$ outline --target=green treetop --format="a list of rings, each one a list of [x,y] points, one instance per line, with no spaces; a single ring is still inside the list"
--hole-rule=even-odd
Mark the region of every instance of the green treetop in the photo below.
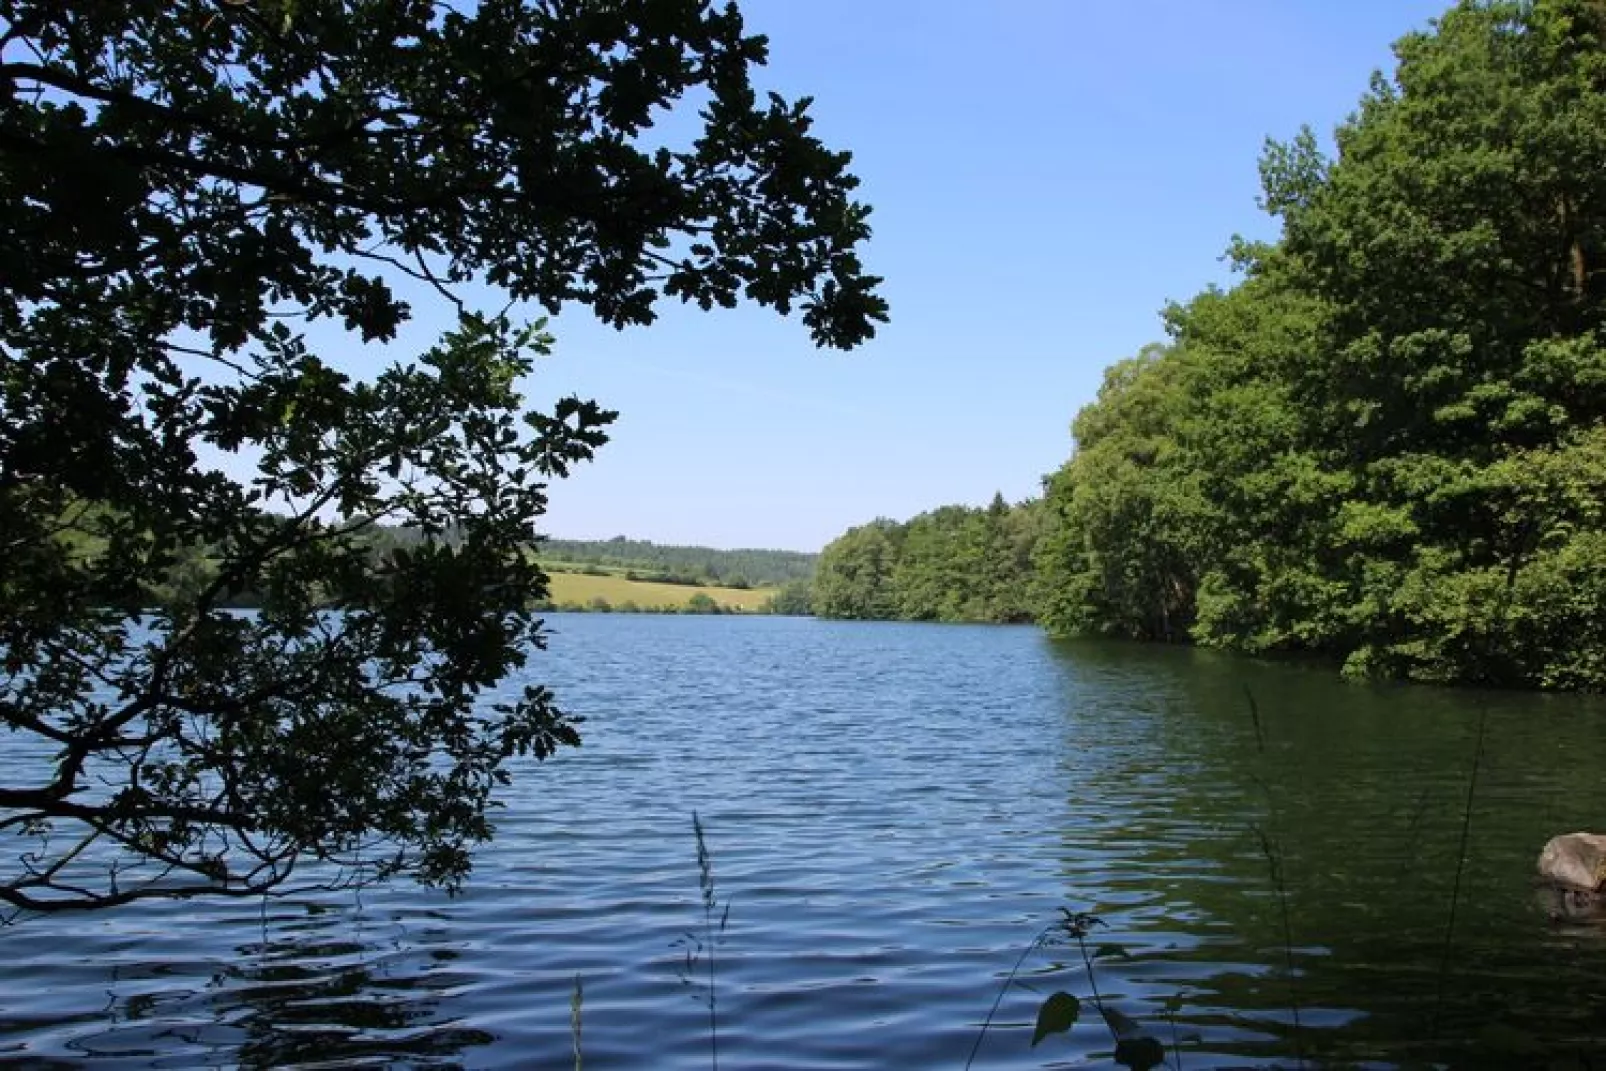
[[[1248,650],[1306,650],[1341,657],[1352,672],[1543,687],[1606,689],[1606,339],[1606,7],[1583,0],[1468,2],[1451,9],[1432,30],[1402,39],[1393,78],[1378,77],[1325,158],[1311,133],[1268,148],[1262,163],[1266,207],[1284,222],[1278,244],[1235,249],[1249,279],[1229,294],[1207,293],[1171,313],[1172,345],[1117,370],[1076,426],[1078,453],[1056,477],[1048,502],[1054,527],[1040,558],[1046,622],[1058,631],[1092,630],[1203,642]]]

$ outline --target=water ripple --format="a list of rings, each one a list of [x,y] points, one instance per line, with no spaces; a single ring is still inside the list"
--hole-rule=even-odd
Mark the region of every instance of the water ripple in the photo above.
[[[706,940],[690,817],[702,816],[729,922],[714,955],[721,1065],[729,1068],[848,1069],[961,1066],[1012,964],[1064,907],[1099,914],[1097,980],[1102,999],[1180,1043],[1188,1068],[1288,1064],[1296,1054],[1325,1063],[1380,1067],[1427,1057],[1512,1066],[1479,1032],[1495,1022],[1567,1053],[1590,1049],[1606,1029],[1606,951],[1594,931],[1546,928],[1526,884],[1543,838],[1606,812],[1606,725],[1599,702],[1343,686],[1326,672],[1106,644],[1053,645],[1031,629],[849,625],[806,620],[556,616],[552,650],[535,668],[587,722],[584,748],[519,770],[494,844],[479,856],[470,888],[455,900],[404,886],[311,903],[150,905],[88,920],[31,919],[0,933],[0,1065],[31,1067],[571,1067],[571,999],[579,979],[587,1066],[684,1069],[709,1066],[707,949],[687,967],[688,941]],[[1092,995],[1080,949],[1060,943],[1029,956],[984,1038],[978,1068],[1062,1067],[1109,1059],[1111,1038],[1090,1022],[1031,1048],[1036,1003],[1056,988]],[[1450,972],[1441,971],[1446,899],[1454,874],[1475,710],[1488,710],[1490,751],[1477,799]],[[1245,687],[1258,697],[1260,734],[1246,712]]]

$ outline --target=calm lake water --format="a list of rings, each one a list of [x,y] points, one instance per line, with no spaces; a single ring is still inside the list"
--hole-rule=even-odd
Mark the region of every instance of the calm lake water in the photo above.
[[[692,813],[700,814],[729,923],[716,954],[720,1066],[735,1069],[961,1068],[1008,970],[1063,905],[1104,919],[1092,941],[1126,950],[1096,964],[1102,999],[1171,1040],[1170,1001],[1186,1067],[1401,1064],[1524,1066],[1535,1038],[1568,1058],[1598,1053],[1606,1036],[1606,940],[1591,928],[1550,926],[1528,884],[1540,845],[1555,832],[1606,826],[1606,703],[1589,699],[1345,685],[1327,670],[1268,665],[1198,652],[1096,643],[1053,644],[1033,629],[834,623],[794,619],[554,615],[552,648],[534,667],[587,722],[585,748],[520,770],[495,842],[480,855],[470,888],[455,900],[403,885],[318,902],[138,907],[91,919],[32,918],[0,931],[0,1065],[38,1067],[571,1067],[571,993],[580,978],[586,1068],[708,1068],[705,991],[684,982],[682,936],[702,923]],[[1075,949],[1051,946],[1028,957],[976,1055],[978,1069],[1108,1065],[1113,1043],[1091,1011],[1069,1034],[1029,1045],[1037,1004],[1054,989],[1091,995]],[[1487,729],[1447,965],[1445,939],[1479,719]]]

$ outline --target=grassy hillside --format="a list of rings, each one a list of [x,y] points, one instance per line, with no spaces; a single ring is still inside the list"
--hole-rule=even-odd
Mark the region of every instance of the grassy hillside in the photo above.
[[[704,594],[721,606],[751,612],[757,611],[774,592],[774,588],[743,589],[713,586],[694,586],[629,580],[620,575],[593,575],[550,571],[551,600],[557,605],[572,604],[590,605],[598,597],[615,607],[630,601],[643,610],[684,608],[693,595]]]
[[[648,573],[668,573],[678,577],[704,581],[714,586],[740,578],[755,587],[776,586],[792,580],[805,580],[811,578],[819,555],[805,552],[758,549],[720,549],[697,546],[661,545],[648,541],[617,537],[610,540],[591,541],[544,538],[536,552],[544,563],[568,562]]]

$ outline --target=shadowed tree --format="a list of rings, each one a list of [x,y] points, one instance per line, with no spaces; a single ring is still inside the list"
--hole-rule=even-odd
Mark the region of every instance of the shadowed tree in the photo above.
[[[532,608],[547,584],[528,554],[549,482],[592,455],[612,414],[577,398],[527,413],[517,386],[550,340],[514,308],[587,306],[613,326],[651,323],[663,299],[726,307],[744,299],[798,314],[818,345],[849,348],[871,336],[886,309],[857,252],[870,233],[847,158],[812,137],[806,102],[756,94],[750,76],[767,52],[734,9],[692,0],[485,0],[464,10],[433,0],[154,0],[76,5],[0,1],[0,717],[6,752],[0,772],[0,901],[22,910],[104,908],[152,896],[252,895],[309,882],[352,885],[404,872],[452,888],[469,872],[469,849],[493,832],[486,812],[511,758],[577,743],[576,722],[519,672],[543,638]],[[416,303],[452,323],[399,358]],[[247,590],[261,600],[258,614],[225,613],[224,604]],[[408,540],[369,539],[378,524],[407,528]]]

